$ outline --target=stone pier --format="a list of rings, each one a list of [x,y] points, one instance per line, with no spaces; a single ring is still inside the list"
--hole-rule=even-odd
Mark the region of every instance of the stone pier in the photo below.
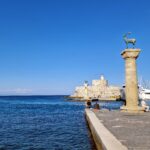
[[[138,85],[136,65],[136,60],[138,57],[141,50],[139,49],[125,49],[121,54],[122,56],[125,60],[125,84],[126,88],[125,86],[126,100],[126,106],[121,107],[122,111],[133,112],[137,113],[138,112],[143,112],[144,110],[143,108],[138,106],[138,101],[139,97],[138,90]]]

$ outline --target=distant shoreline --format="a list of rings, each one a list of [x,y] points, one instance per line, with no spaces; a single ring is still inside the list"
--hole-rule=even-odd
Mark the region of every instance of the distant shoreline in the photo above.
[[[36,96],[42,97],[46,97],[59,96],[65,96],[63,97],[68,96],[70,95],[0,95],[0,97],[38,97]]]

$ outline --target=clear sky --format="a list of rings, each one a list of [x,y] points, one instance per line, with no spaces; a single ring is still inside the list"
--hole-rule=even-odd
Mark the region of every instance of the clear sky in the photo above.
[[[87,79],[90,83],[92,79],[99,79],[100,74],[104,74],[111,84],[116,85],[122,85],[124,82],[124,60],[121,58],[120,53],[125,47],[122,35],[128,31],[132,32],[131,38],[134,37],[137,39],[137,47],[143,49],[137,62],[138,66],[138,75],[149,81],[150,79],[150,71],[149,67],[150,61],[150,0],[66,0],[1,0],[0,3],[0,94],[71,94],[73,91],[75,86],[80,85]]]

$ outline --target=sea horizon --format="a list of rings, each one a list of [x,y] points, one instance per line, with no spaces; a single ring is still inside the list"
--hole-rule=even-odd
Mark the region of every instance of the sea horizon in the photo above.
[[[39,94],[27,95],[14,95],[10,94],[12,95],[0,95],[0,97],[4,97],[7,96],[5,97],[10,96],[19,96],[17,97],[22,96],[70,96],[68,95],[64,95],[60,94],[56,95],[58,94],[54,95],[56,94],[52,95],[46,94]]]

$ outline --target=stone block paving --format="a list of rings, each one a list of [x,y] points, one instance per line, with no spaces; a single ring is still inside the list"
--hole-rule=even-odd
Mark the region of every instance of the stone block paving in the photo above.
[[[96,114],[96,115],[108,130],[124,145],[130,150],[150,150],[150,112],[147,112],[139,114],[134,114],[117,111],[105,111],[101,110],[94,113]]]

